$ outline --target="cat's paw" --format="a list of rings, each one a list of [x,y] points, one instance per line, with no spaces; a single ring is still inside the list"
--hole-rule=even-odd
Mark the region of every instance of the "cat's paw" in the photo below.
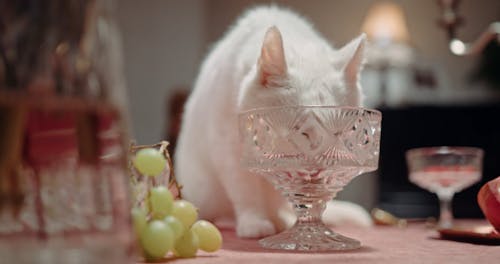
[[[237,222],[236,231],[238,237],[243,238],[258,238],[267,236],[275,234],[276,230],[273,224],[270,220],[255,216],[247,216],[245,217],[240,217]]]

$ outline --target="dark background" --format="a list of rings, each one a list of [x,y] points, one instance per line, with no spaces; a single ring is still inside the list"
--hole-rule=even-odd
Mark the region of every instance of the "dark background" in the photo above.
[[[482,148],[485,152],[483,164],[483,177],[481,181],[455,195],[453,202],[454,215],[458,218],[479,218],[483,216],[477,203],[476,196],[481,186],[488,181],[500,175],[500,103],[491,105],[457,106],[445,106],[437,107],[423,106],[393,109],[387,108],[381,110],[383,114],[379,172],[380,181],[379,206],[401,217],[419,217],[438,216],[439,210],[439,205],[436,195],[414,185],[408,181],[408,174],[405,157],[405,151],[412,148],[431,146],[470,146]]]

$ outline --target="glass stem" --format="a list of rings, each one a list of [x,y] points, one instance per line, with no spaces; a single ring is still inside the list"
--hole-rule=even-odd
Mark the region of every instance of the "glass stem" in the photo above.
[[[294,201],[294,208],[297,218],[296,225],[316,223],[322,223],[321,217],[326,207],[326,201],[321,199],[318,201],[311,202],[305,201]]]
[[[452,204],[453,193],[438,193],[438,197],[440,201],[440,208],[439,227],[442,228],[448,228],[452,227],[453,223]]]

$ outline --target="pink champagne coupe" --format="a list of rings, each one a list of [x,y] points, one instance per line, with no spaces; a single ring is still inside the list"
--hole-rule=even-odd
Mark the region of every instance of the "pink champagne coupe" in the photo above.
[[[452,199],[455,193],[469,187],[481,179],[483,152],[481,149],[472,147],[432,147],[411,149],[406,152],[406,156],[409,172],[409,180],[416,185],[431,192],[436,193],[440,202],[440,215],[438,225],[439,228],[449,228],[453,226],[453,216],[451,206]]]

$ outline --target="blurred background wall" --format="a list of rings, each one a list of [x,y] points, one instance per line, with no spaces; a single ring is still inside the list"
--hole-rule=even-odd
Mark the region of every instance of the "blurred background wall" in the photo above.
[[[196,0],[149,0],[145,1],[127,0],[118,0],[117,15],[123,41],[125,69],[132,123],[133,136],[139,144],[149,144],[158,142],[164,138],[165,126],[169,120],[166,114],[166,101],[172,90],[180,88],[189,89],[194,81],[206,42],[205,38],[206,8],[207,2]]]

